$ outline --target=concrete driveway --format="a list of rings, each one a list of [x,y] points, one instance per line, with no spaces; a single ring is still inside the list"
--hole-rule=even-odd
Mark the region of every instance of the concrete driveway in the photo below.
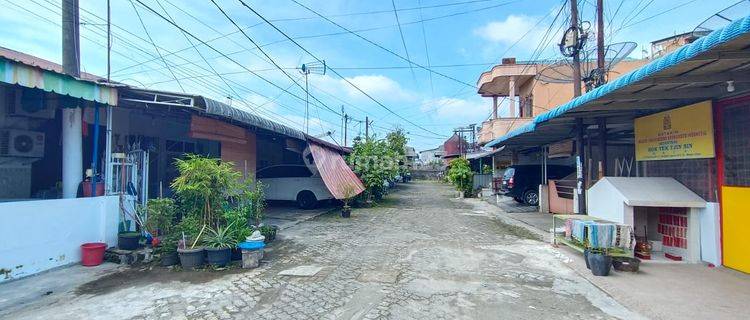
[[[299,223],[313,218],[330,211],[339,209],[338,206],[331,202],[320,202],[318,206],[315,209],[309,210],[300,209],[294,202],[271,202],[266,205],[264,224],[278,225],[280,229],[286,229]]]
[[[279,233],[279,240],[270,247],[259,269],[185,272],[153,267],[114,273],[91,281],[72,290],[43,297],[12,313],[0,314],[0,318],[21,319],[63,319],[78,318],[101,319],[395,319],[639,319],[639,315],[632,313],[575,273],[566,264],[568,259],[524,229],[501,223],[482,201],[469,202],[452,198],[456,193],[444,184],[415,182],[399,186],[379,207],[354,210],[350,219],[342,219],[335,211],[294,225]]]

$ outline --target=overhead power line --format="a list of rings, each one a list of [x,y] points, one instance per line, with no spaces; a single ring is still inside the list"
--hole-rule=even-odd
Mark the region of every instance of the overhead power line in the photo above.
[[[433,70],[402,56],[395,52],[361,35],[360,34],[345,27],[296,0],[292,0],[293,2],[325,20],[343,30],[397,57],[422,69],[440,76],[473,88],[476,88],[476,86],[439,72]],[[249,8],[243,0],[238,0],[242,3]],[[291,37],[287,37],[287,38],[296,43]],[[269,25],[271,22],[266,20]],[[508,4],[514,1],[504,3]]]
[[[410,124],[420,129],[435,135],[440,136],[442,135],[423,127],[400,115],[373,97],[365,91],[345,77],[333,68],[329,66],[329,70],[345,81],[351,86],[384,109]],[[281,34],[306,53],[318,61],[323,61],[319,58],[280,29],[262,15],[248,5],[242,0],[237,0],[244,6]]]
[[[215,52],[221,55],[226,59],[230,61],[246,71],[252,74],[265,82],[297,99],[301,101],[306,101],[301,97],[269,80],[256,72],[248,68],[244,65],[233,59],[221,51],[210,45],[200,38],[196,36],[182,27],[166,18],[166,17],[147,5],[141,0],[134,0],[142,6],[154,14],[173,26],[201,43]]]
[[[158,47],[153,40],[138,11],[135,5],[131,0],[130,2],[143,29],[149,41],[152,45],[157,53],[159,57],[163,62],[172,76],[175,80],[183,93],[185,92],[185,89],[177,78],[167,62],[162,55]]]
[[[267,101],[257,107],[261,109],[263,105],[274,102],[279,106],[294,112],[295,110],[290,107],[277,102],[278,96],[275,98],[270,98],[231,80],[227,80],[247,93],[255,94],[266,99]],[[299,123],[275,112],[271,110],[249,108],[271,119],[276,119],[285,123],[290,123],[299,124]],[[218,94],[222,97],[226,96],[223,88],[212,83],[204,81],[200,82],[190,79],[203,89]],[[38,18],[59,26],[59,22],[50,20],[25,7],[18,6],[17,4],[10,2],[11,4],[24,11],[33,15]],[[113,33],[113,37],[121,40],[124,45],[135,48],[144,54],[152,57],[156,55],[146,51]],[[106,48],[101,42],[90,38],[82,33],[81,37],[102,48]],[[59,11],[56,11],[33,0],[31,1],[42,8],[49,10],[53,14],[61,15]],[[119,51],[113,48],[112,52],[121,56],[131,61],[136,61],[131,57],[123,54]],[[80,9],[100,20],[107,21],[94,13],[82,8]],[[95,32],[95,29],[89,29],[92,33],[107,38],[107,33],[102,34]],[[102,24],[92,23],[88,23],[98,29],[103,29]],[[47,1],[50,5],[61,9],[60,5],[53,2]],[[242,100],[240,102],[249,107],[253,104]],[[130,32],[114,24],[112,25],[126,32]],[[175,68],[175,73],[179,75],[179,68]],[[188,74],[189,68],[188,71],[182,71],[183,74]],[[168,78],[168,74],[160,73]],[[82,17],[82,22],[88,21]]]
[[[407,60],[411,61],[411,60],[405,40],[403,32],[399,18],[398,13],[395,2],[395,0],[391,0],[393,9],[393,11],[397,24],[400,37],[406,56]],[[417,84],[417,80],[411,62],[409,62],[408,65],[413,79],[415,83],[416,86]]]
[[[222,7],[218,5],[215,0],[210,0],[216,7],[224,16],[227,19],[255,46],[270,62],[298,87],[303,90],[311,97],[330,111],[337,115],[342,116],[339,112],[333,109],[318,99],[313,95],[309,94],[308,90],[297,82],[288,72],[277,63],[271,56],[258,46],[258,45],[243,29],[227,14]]]
[[[516,2],[521,0],[515,0],[493,5],[439,16],[402,23],[401,26],[411,25],[419,23],[423,24],[424,22],[433,21],[466,14],[490,10]],[[349,34],[349,32],[335,32],[331,33],[298,36],[292,38],[295,40],[316,38]],[[381,30],[396,27],[395,25],[382,26],[353,30],[353,32],[365,32]],[[239,31],[233,31],[212,39],[205,40],[207,44],[230,36],[239,33]],[[157,58],[142,62],[142,63],[128,66],[112,72],[117,73],[124,70],[140,66],[144,63],[152,62],[159,59]],[[259,45],[261,48],[290,41],[286,38]],[[245,52],[252,52],[252,50],[241,46],[242,49],[232,52],[227,53],[226,56],[231,56]],[[170,52],[164,54],[164,57],[191,49],[193,48],[189,46],[184,48]],[[200,23],[219,33],[216,29],[191,14],[190,16]],[[242,29],[247,30],[264,23],[260,22]],[[217,59],[223,56],[217,56],[209,59]],[[283,19],[269,20],[275,22]]]
[[[465,1],[455,2],[440,4],[433,5],[423,6],[421,4],[416,7],[403,8],[397,9],[398,12],[411,11],[426,9],[430,9],[454,6],[459,6],[472,4],[477,3],[499,1],[497,0],[473,0],[469,1]],[[393,12],[390,10],[375,10],[373,11],[357,12],[338,14],[331,15],[328,17],[346,17],[363,15],[384,14]],[[320,17],[314,16],[309,17],[284,18],[276,19],[269,19],[269,21],[276,22],[295,21],[316,19]]]

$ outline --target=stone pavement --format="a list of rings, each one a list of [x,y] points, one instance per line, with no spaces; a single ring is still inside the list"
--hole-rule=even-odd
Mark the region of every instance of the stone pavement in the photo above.
[[[72,291],[50,295],[11,313],[0,312],[0,318],[17,319],[59,319],[82,318],[117,319],[405,319],[608,319],[612,318],[637,319],[641,317],[623,307],[569,268],[567,259],[552,247],[535,239],[535,235],[521,228],[501,223],[482,201],[470,202],[451,198],[455,193],[446,185],[424,182],[402,184],[379,207],[355,209],[350,219],[343,219],[331,213],[297,224],[280,233],[279,240],[271,247],[260,268],[251,271],[241,270],[181,272],[156,268],[115,273],[92,281]],[[310,276],[279,275],[279,273],[299,266],[320,267],[320,271]]]
[[[613,270],[608,277],[596,277],[587,269],[581,253],[561,245],[557,251],[569,258],[568,266],[629,309],[648,316],[653,319],[748,319],[747,304],[750,299],[750,275],[722,267],[711,268],[704,263],[696,264],[688,264],[663,260],[641,261],[639,273],[617,272]],[[536,207],[523,206],[506,197],[501,197],[497,203],[494,197],[481,200],[475,199],[466,199],[467,202],[477,202],[479,206],[485,206],[484,202],[491,204],[485,210],[493,213],[504,222],[522,227],[548,240],[552,224],[550,214],[536,213]]]

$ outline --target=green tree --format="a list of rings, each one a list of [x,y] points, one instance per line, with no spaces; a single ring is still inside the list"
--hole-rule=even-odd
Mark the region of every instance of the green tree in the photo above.
[[[174,180],[171,185],[189,216],[199,217],[201,224],[214,228],[218,227],[223,221],[223,210],[229,206],[230,201],[241,195],[244,186],[241,182],[241,173],[235,170],[231,162],[224,162],[219,159],[204,157],[196,155],[189,155],[184,159],[176,159],[176,166],[180,174]]]
[[[458,191],[463,192],[466,197],[471,193],[473,186],[473,176],[474,174],[471,169],[469,161],[463,157],[459,157],[459,158],[452,160],[449,165],[449,169],[446,176],[448,180],[455,186]]]
[[[353,167],[353,171],[359,176],[366,188],[365,192],[367,197],[375,196],[376,198],[380,198],[384,192],[384,182],[395,177],[398,173],[398,162],[395,153],[389,146],[387,140],[378,140],[373,137],[363,140],[359,138],[355,139],[352,153],[348,155],[347,160],[348,164]]]
[[[408,140],[403,129],[398,126],[394,131],[390,132],[386,135],[386,139],[389,149],[394,153],[397,158],[399,162],[399,169],[397,175],[403,175],[409,170],[405,165],[406,147]]]

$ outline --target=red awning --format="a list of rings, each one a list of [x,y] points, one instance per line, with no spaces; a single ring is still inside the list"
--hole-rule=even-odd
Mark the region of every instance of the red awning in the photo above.
[[[308,141],[310,150],[313,156],[314,162],[327,188],[336,199],[343,199],[347,196],[352,197],[359,194],[364,191],[365,187],[356,175],[347,165],[341,154],[314,142]]]

